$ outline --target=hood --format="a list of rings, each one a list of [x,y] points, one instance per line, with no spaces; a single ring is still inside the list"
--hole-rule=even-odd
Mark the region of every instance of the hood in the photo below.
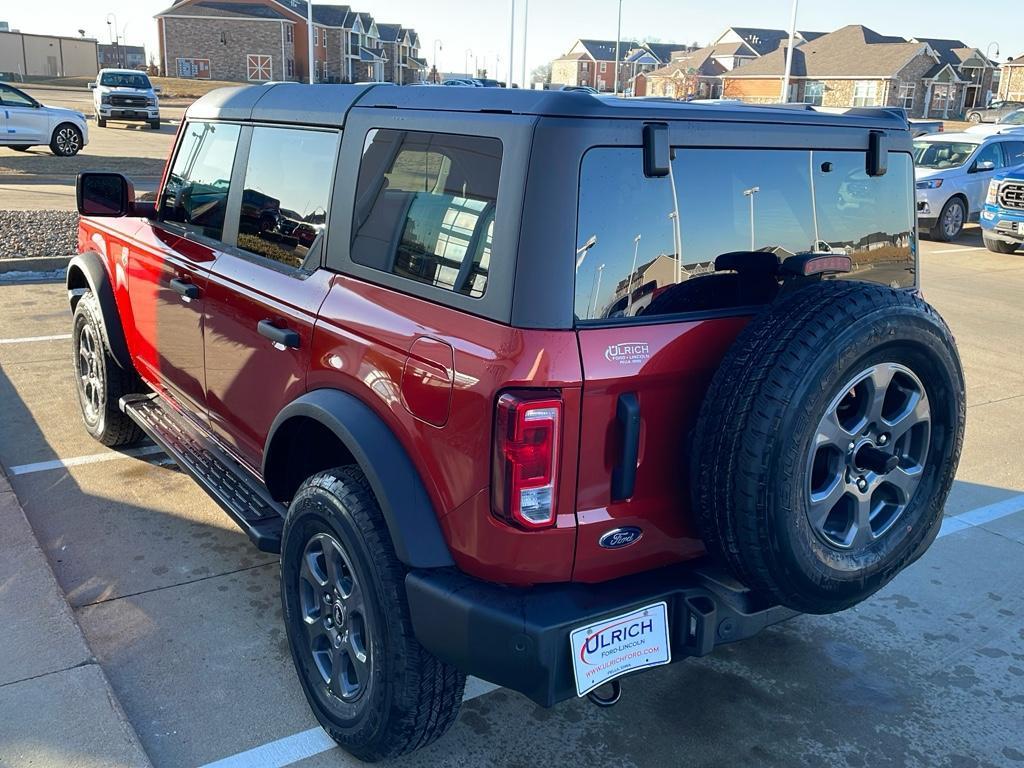
[[[150,94],[153,89],[151,88],[138,88],[126,86],[101,86],[105,91],[112,93],[135,93]]]
[[[964,166],[937,169],[916,167],[915,165],[915,180],[923,180],[941,176],[953,172],[958,172]]]
[[[76,110],[44,104],[42,105],[52,116],[63,119],[77,120],[84,123],[86,119],[83,113]]]

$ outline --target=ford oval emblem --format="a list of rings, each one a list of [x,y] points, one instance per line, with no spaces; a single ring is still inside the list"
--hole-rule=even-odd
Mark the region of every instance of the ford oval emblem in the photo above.
[[[640,540],[643,534],[641,528],[629,526],[611,530],[602,535],[599,541],[601,547],[609,549],[616,549],[628,546]]]

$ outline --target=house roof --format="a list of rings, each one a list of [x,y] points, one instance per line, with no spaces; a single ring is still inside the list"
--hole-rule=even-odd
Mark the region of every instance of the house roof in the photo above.
[[[742,38],[752,50],[760,56],[766,55],[777,49],[783,40],[788,38],[788,33],[784,30],[762,28],[732,27],[730,29]]]
[[[661,63],[666,63],[672,60],[674,54],[692,49],[689,45],[674,43],[646,43],[641,46],[650,51]]]
[[[272,7],[256,3],[219,2],[215,0],[199,0],[188,4],[177,2],[174,6],[156,14],[156,17],[168,15],[187,16],[217,16],[235,18],[253,18],[273,20],[289,20],[285,14]]]
[[[401,39],[402,35],[402,28],[400,24],[391,24],[377,23],[377,27],[380,40],[386,42],[395,42]]]
[[[1011,67],[1017,67],[1024,66],[1024,53],[1022,55],[1006,62],[1002,64],[1002,68]]]
[[[576,44],[582,45],[587,53],[593,58],[598,61],[606,61],[613,62],[616,57],[616,40],[579,39]],[[643,46],[635,41],[623,40],[619,42],[619,51],[621,57],[627,51]]]
[[[685,55],[678,56],[666,66],[649,72],[647,77],[674,77],[692,73],[694,71],[698,76],[714,77],[722,74],[728,70],[713,57],[716,50],[716,46],[707,46]]]
[[[955,39],[921,38],[915,37],[910,41],[928,44],[939,57],[941,65],[948,65],[956,69],[972,59],[986,60],[986,58],[978,49],[967,46],[963,41]]]
[[[346,22],[351,13],[350,7],[346,5],[313,5],[313,18],[315,23],[326,26],[346,28],[347,26]]]
[[[850,25],[794,48],[793,54],[792,76],[817,78],[861,76],[894,77],[915,55],[925,51],[925,44],[909,42],[903,39],[883,35],[860,25]],[[767,77],[780,77],[784,74],[786,51],[785,46],[730,73],[729,78]]]

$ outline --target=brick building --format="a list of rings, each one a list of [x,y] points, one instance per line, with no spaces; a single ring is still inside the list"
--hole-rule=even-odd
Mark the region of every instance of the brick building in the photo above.
[[[309,80],[306,0],[179,0],[157,15],[161,70],[171,76],[251,82]],[[313,81],[318,82],[419,82],[425,78],[426,62],[419,58],[419,38],[414,30],[395,24],[382,25],[388,30],[388,39],[383,41],[377,23],[369,13],[354,11],[347,5],[313,5]]]
[[[1024,102],[1024,55],[1002,64],[998,95],[1000,99]]]
[[[147,60],[144,46],[134,46],[119,44],[98,44],[98,50],[99,68],[116,68],[139,69],[146,67]]]
[[[601,40],[579,39],[566,54],[552,62],[551,79],[552,84],[575,86],[589,86],[601,92],[611,92],[615,89],[616,73],[616,40]],[[686,45],[667,43],[641,43],[624,39],[618,45],[619,75],[619,91],[627,89],[627,84],[638,75],[664,65],[669,62],[674,52],[690,50]]]

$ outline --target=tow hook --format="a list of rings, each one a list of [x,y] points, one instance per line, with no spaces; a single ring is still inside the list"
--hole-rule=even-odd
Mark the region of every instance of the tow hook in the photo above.
[[[591,702],[599,707],[608,708],[613,706],[618,703],[621,697],[621,684],[619,680],[614,680],[609,683],[588,694],[587,697]],[[599,691],[608,687],[612,688],[609,696],[603,696],[599,695]]]

